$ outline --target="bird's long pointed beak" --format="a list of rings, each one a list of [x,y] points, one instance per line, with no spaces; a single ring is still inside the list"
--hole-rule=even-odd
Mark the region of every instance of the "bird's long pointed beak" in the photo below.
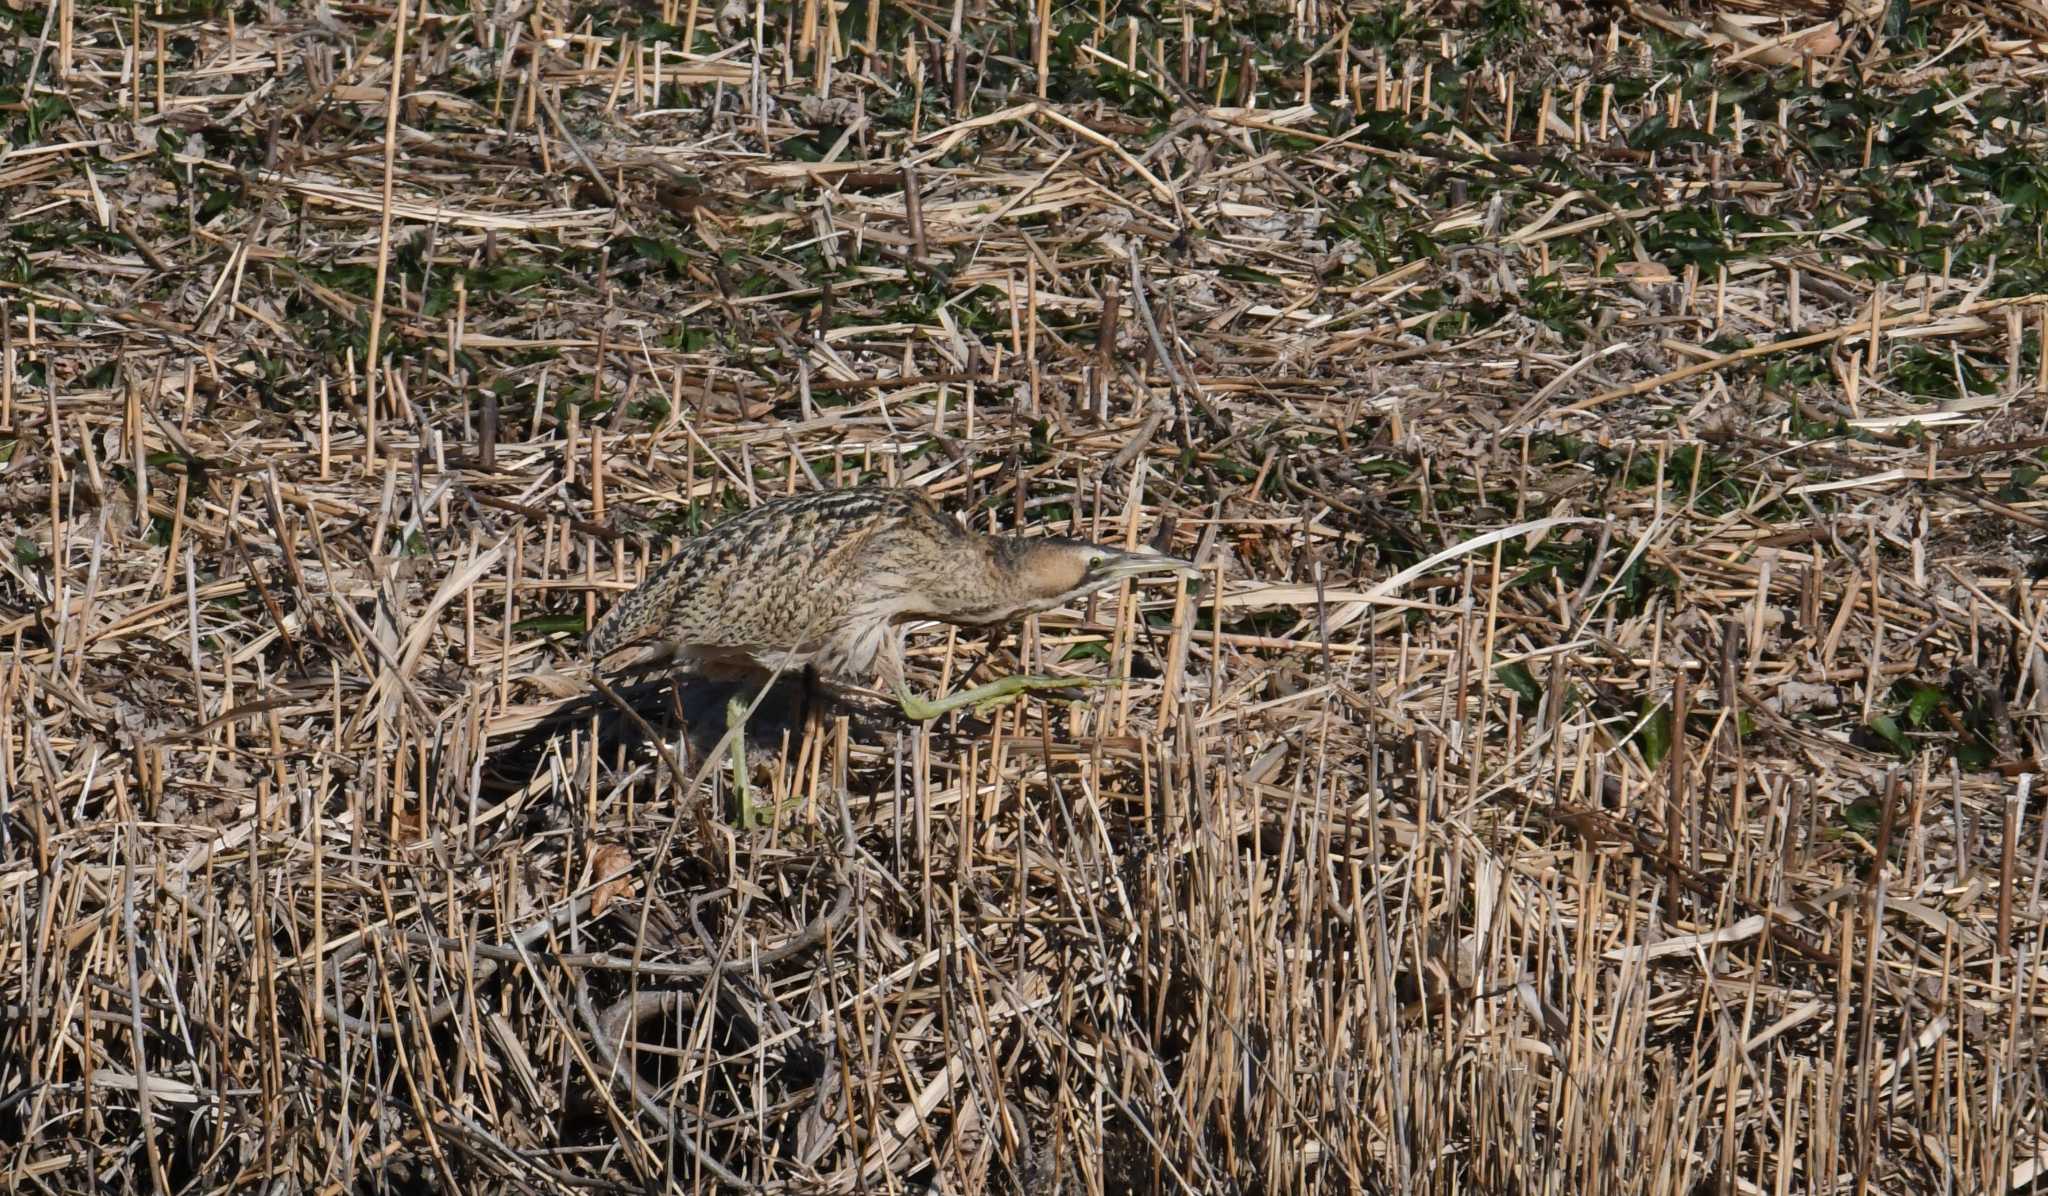
[[[1151,551],[1119,551],[1112,553],[1110,560],[1092,572],[1091,579],[1106,585],[1130,578],[1163,574],[1179,574],[1192,578],[1201,577],[1201,571],[1190,561]]]

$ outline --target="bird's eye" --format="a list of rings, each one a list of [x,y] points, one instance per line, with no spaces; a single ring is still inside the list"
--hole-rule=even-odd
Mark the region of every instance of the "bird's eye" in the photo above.
[[[1090,557],[1087,567],[1090,571],[1100,570],[1106,563],[1106,557],[1099,555],[1095,555]]]

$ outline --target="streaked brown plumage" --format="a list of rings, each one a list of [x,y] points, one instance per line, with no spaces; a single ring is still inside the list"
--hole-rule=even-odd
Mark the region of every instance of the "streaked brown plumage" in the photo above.
[[[811,665],[832,679],[864,684],[878,668],[886,685],[913,709],[903,673],[902,636],[907,623],[934,620],[969,626],[992,625],[1048,609],[1143,573],[1195,571],[1189,563],[1153,552],[1127,552],[1073,540],[986,535],[965,529],[914,488],[861,487],[807,493],[765,502],[687,541],[644,584],[621,599],[596,625],[587,644],[594,663],[633,643],[657,644],[674,659],[700,668],[793,669]]]

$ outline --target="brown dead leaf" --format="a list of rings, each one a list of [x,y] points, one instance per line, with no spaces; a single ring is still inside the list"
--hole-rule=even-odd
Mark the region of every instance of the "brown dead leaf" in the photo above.
[[[1715,18],[1715,28],[1737,51],[1724,64],[1745,61],[1772,66],[1797,66],[1807,54],[1817,59],[1824,59],[1837,52],[1842,44],[1839,23],[1831,19],[1798,31],[1761,33],[1761,29],[1774,27],[1781,23],[1758,18],[1724,13]]]
[[[631,893],[633,861],[631,853],[623,846],[613,843],[600,843],[591,854],[590,873],[599,883],[592,897],[590,911],[592,917],[601,917],[610,903]]]
[[[401,808],[394,811],[389,832],[395,842],[404,845],[416,844],[427,837],[426,812],[423,805],[409,809]]]

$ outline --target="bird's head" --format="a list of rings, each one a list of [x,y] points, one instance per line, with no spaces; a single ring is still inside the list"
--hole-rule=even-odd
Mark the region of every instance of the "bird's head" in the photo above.
[[[1191,562],[1151,551],[1125,551],[1078,540],[1059,538],[1010,538],[1001,542],[997,555],[1021,600],[1017,613],[1048,610],[1099,591],[1128,578],[1179,573],[1192,577],[1201,575]]]

